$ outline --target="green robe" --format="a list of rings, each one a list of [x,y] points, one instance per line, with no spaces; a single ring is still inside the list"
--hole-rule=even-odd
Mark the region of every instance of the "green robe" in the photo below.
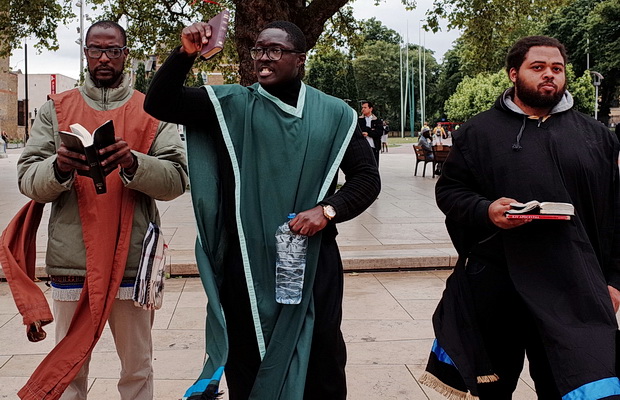
[[[285,222],[290,212],[298,213],[313,207],[326,196],[357,124],[357,114],[342,101],[302,84],[296,107],[285,104],[257,84],[247,87],[232,85],[205,87],[217,114],[219,127],[188,128],[187,142],[191,188],[199,238],[196,248],[196,257],[203,284],[208,297],[206,335],[208,359],[200,378],[203,384],[209,382],[215,371],[227,362],[228,346],[225,317],[218,297],[218,287],[227,261],[223,257],[227,227],[223,220],[222,179],[234,179],[235,218],[258,345],[262,361],[250,399],[265,399],[302,400],[314,324],[312,292],[322,234],[309,238],[302,303],[298,305],[281,305],[275,302],[275,233],[278,226]],[[215,150],[226,146],[227,155]]]

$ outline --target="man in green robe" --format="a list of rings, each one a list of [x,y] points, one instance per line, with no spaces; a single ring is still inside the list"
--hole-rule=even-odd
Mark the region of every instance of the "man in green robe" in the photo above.
[[[346,351],[341,331],[343,284],[342,264],[336,243],[336,222],[346,221],[360,214],[376,199],[380,189],[379,174],[370,148],[357,127],[356,113],[342,101],[305,85],[300,77],[305,59],[306,44],[303,32],[293,23],[279,21],[270,24],[261,32],[251,50],[258,82],[251,86],[228,85],[199,88],[183,87],[183,82],[199,51],[211,36],[211,28],[206,23],[197,23],[183,29],[180,48],[174,51],[153,79],[145,104],[146,111],[161,119],[186,125],[190,177],[199,237],[196,248],[196,257],[208,299],[207,334],[207,362],[199,380],[185,395],[189,399],[199,398],[203,393],[217,393],[217,384],[224,369],[231,400],[240,399],[346,399],[345,367]],[[309,236],[302,302],[298,305],[282,305],[275,302],[275,231],[292,211],[298,215],[289,223],[292,232]],[[336,194],[336,174],[340,167],[347,181]]]

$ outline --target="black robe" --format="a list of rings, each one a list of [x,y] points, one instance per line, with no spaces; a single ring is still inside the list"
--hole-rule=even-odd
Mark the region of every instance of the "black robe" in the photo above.
[[[620,258],[618,252],[620,241],[618,166],[619,143],[616,137],[603,125],[580,113],[569,109],[572,102],[569,94],[547,119],[532,119],[515,111],[507,91],[490,110],[471,119],[454,133],[453,146],[436,189],[437,204],[447,216],[446,224],[459,256],[458,264],[434,316],[437,343],[427,370],[440,380],[456,371],[445,366],[456,366],[461,382],[453,376],[438,384],[461,393],[477,394],[477,385],[494,379],[493,368],[484,354],[473,315],[469,290],[463,271],[466,259],[474,247],[488,257],[505,262],[514,286],[536,321],[558,388],[564,399],[597,399],[620,394],[620,385],[615,368],[615,343],[617,324],[607,285],[620,288]],[[510,197],[522,202],[531,200],[569,202],[575,206],[575,217],[569,221],[535,221],[515,229],[501,230],[490,222],[487,212],[490,203],[501,197]],[[584,394],[585,389],[592,390],[591,394]]]

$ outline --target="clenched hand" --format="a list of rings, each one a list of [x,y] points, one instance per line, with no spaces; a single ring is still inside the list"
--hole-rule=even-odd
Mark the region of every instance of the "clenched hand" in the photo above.
[[[207,44],[212,34],[210,25],[205,22],[197,22],[183,29],[181,35],[181,40],[182,48],[180,50],[190,55],[195,55],[201,50],[203,46]]]
[[[329,221],[323,214],[323,207],[319,205],[313,208],[297,214],[296,217],[289,222],[289,227],[293,233],[308,236],[312,236],[323,229],[324,229]]]

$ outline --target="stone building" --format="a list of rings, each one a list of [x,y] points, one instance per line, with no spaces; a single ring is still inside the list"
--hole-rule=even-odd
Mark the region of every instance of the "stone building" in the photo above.
[[[77,87],[77,80],[60,74],[28,74],[28,115],[31,122],[33,121],[39,109],[48,99],[48,94],[60,93]],[[17,72],[18,82],[18,100],[25,100],[25,75],[19,71]]]
[[[4,58],[0,58],[0,131],[5,131],[10,139],[16,139],[20,136],[17,127],[18,123],[17,119],[18,115],[18,92],[17,94],[18,79],[17,74],[10,71],[9,62],[9,57]]]

